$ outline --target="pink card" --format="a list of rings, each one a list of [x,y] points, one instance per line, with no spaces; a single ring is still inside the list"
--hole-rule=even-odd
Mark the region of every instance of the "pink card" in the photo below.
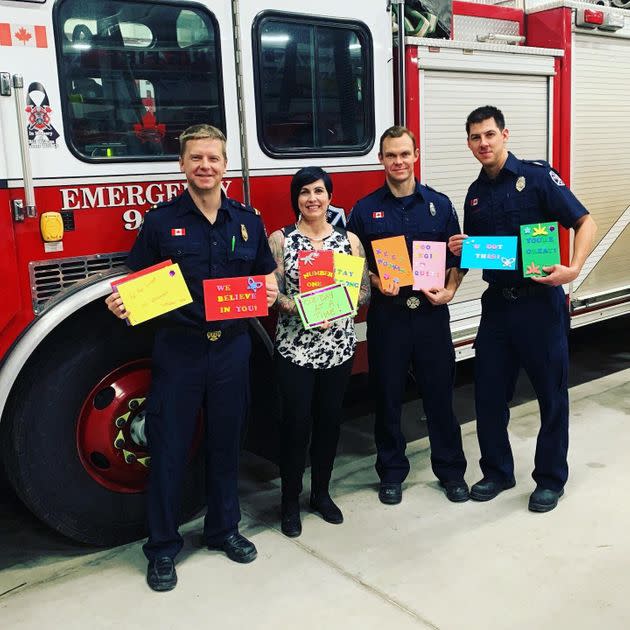
[[[445,284],[446,248],[446,243],[434,241],[413,241],[413,290],[437,288],[443,288]]]

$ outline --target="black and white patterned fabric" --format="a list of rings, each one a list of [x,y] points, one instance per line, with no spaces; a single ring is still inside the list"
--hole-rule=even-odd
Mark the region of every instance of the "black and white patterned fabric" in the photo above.
[[[319,329],[305,330],[298,314],[280,313],[276,331],[276,350],[285,358],[300,366],[315,369],[327,369],[341,364],[353,356],[356,344],[354,318],[349,318],[335,322],[326,330]],[[299,293],[298,252],[302,250],[314,251],[311,241],[296,229],[285,237],[284,248],[285,289],[287,297],[291,297]],[[347,235],[334,231],[331,235],[325,238],[322,244],[322,249],[341,253],[352,254],[351,247]]]

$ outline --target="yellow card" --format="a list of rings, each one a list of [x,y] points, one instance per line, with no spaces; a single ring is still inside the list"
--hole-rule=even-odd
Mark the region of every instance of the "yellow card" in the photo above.
[[[123,280],[116,284],[116,289],[119,293],[126,308],[130,313],[128,320],[132,326],[141,323],[192,302],[192,298],[178,264],[174,263],[135,277],[127,281]]]
[[[336,283],[346,286],[355,310],[357,309],[361,281],[365,262],[365,258],[342,253],[334,252],[334,278]]]

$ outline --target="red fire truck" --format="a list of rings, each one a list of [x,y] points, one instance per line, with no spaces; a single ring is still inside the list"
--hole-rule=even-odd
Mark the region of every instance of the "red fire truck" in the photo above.
[[[317,163],[332,173],[335,191],[331,221],[342,221],[357,199],[383,182],[377,154],[379,132],[396,121],[404,121],[418,135],[421,151],[419,179],[448,194],[460,209],[468,184],[476,177],[477,165],[465,146],[464,119],[472,108],[489,102],[504,110],[511,132],[510,148],[521,158],[548,158],[595,216],[600,229],[599,241],[579,278],[566,290],[575,326],[630,311],[630,191],[628,185],[630,130],[630,16],[620,9],[562,1],[527,7],[454,1],[446,40],[403,35],[416,14],[410,2],[404,24],[402,0],[364,2],[321,0],[308,12],[289,0],[159,0],[0,0],[0,229],[2,270],[0,324],[0,448],[8,480],[30,510],[60,533],[88,544],[111,545],[143,535],[143,491],[150,459],[143,441],[144,400],[148,389],[151,337],[148,327],[125,328],[107,312],[103,303],[149,206],[179,193],[185,184],[177,163],[178,136],[187,125],[207,121],[227,131],[228,167],[225,192],[259,207],[269,232],[290,222],[289,179],[299,167]],[[452,327],[459,359],[470,355],[480,311],[481,277],[470,272],[452,305]],[[269,337],[258,325],[252,371],[255,385],[268,379]],[[185,514],[198,506],[203,462],[192,452],[185,496]],[[363,343],[354,369],[365,370]],[[563,235],[563,257],[570,256],[569,234]],[[252,406],[256,414],[267,410],[262,399]],[[365,339],[365,323],[358,323],[359,337]]]

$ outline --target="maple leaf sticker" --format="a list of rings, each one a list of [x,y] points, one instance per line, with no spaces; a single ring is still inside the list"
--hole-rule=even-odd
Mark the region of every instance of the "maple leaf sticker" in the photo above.
[[[537,236],[544,236],[548,235],[548,234],[545,227],[540,224],[538,225],[539,226],[534,228],[532,236],[536,237]]]
[[[21,27],[14,35],[17,40],[21,41],[25,45],[28,40],[32,39],[32,35],[23,27]]]
[[[532,261],[528,267],[527,266],[526,273],[529,275],[541,275],[541,271],[538,265],[537,265],[533,262]]]

